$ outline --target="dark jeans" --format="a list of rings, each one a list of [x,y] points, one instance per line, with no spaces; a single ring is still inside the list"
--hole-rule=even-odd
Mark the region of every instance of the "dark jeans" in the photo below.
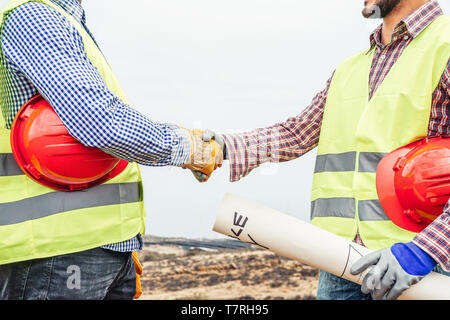
[[[319,281],[317,295],[317,300],[372,300],[371,294],[365,294],[361,292],[361,286],[357,284],[321,270],[319,274]],[[444,272],[440,266],[437,266],[433,271],[443,274],[450,277],[450,273]]]
[[[9,264],[0,266],[0,300],[7,299],[45,300],[58,299],[70,299],[74,300],[89,299],[112,299],[116,300],[123,299],[133,300],[136,288],[136,276],[131,253],[121,253],[100,248],[96,248],[91,250],[70,254]]]

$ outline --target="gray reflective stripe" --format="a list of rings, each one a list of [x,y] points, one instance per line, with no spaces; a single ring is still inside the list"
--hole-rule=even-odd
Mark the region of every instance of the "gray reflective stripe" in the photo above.
[[[9,176],[20,175],[24,175],[23,171],[21,170],[16,161],[11,153],[8,153],[4,154],[0,154],[0,176]]]
[[[381,160],[383,157],[387,155],[387,153],[367,152],[360,152],[358,164],[359,164],[358,169],[359,172],[372,172],[372,173],[376,172],[378,164]]]
[[[311,203],[311,218],[320,217],[332,217],[355,218],[355,199],[351,198],[319,198]],[[390,220],[387,216],[378,200],[359,200],[358,205],[359,221],[379,221]]]
[[[326,172],[354,171],[356,162],[356,152],[345,152],[347,153],[318,155],[316,159],[315,169],[315,173]]]
[[[380,203],[379,200],[362,200],[358,201],[358,208],[359,220],[362,221],[379,221],[390,220],[387,216]]]
[[[355,199],[351,198],[319,198],[311,203],[311,218],[320,217],[332,217],[355,218]]]
[[[0,226],[14,224],[30,220],[37,219],[63,212],[80,209],[87,208],[137,202],[142,200],[142,191],[140,182],[132,183],[103,184],[86,190],[70,192],[53,192],[46,194],[13,202],[5,203],[0,203]]]
[[[315,169],[315,173],[326,172],[334,172],[355,171],[356,152],[345,152],[347,153],[318,155],[316,159]],[[388,153],[368,152],[360,152],[359,156],[358,167],[358,172],[370,172],[372,173],[376,172],[378,164],[381,160]]]

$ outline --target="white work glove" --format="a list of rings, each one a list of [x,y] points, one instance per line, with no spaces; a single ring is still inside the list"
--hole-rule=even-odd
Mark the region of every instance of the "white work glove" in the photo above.
[[[407,289],[414,284],[418,282],[434,268],[437,263],[426,253],[417,246],[411,243],[398,243],[391,247],[376,251],[361,258],[353,264],[350,270],[351,274],[356,275],[361,273],[368,268],[373,267],[365,276],[362,283],[361,290],[365,295],[373,291],[372,295],[375,300],[385,299],[390,300],[396,299]]]

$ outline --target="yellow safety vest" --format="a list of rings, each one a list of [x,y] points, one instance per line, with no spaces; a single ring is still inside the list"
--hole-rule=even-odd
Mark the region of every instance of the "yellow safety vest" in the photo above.
[[[10,131],[5,126],[5,119],[3,114],[0,118],[0,264],[4,264],[77,252],[130,239],[140,233],[144,235],[145,217],[141,176],[137,163],[129,163],[126,169],[119,175],[103,184],[83,191],[59,192],[41,185],[28,178],[19,168],[12,155],[10,143]],[[126,97],[104,56],[82,25],[60,7],[48,0],[37,1],[48,5],[68,19],[82,36],[87,56],[102,76],[109,90],[126,103]],[[28,2],[28,0],[12,0],[0,12],[0,24],[3,28],[4,19],[16,8]],[[0,87],[4,81],[3,77],[5,65],[3,53],[0,51]]]
[[[397,227],[389,219],[380,204],[376,189],[376,171],[378,163],[386,154],[416,139],[427,136],[433,93],[437,87],[450,58],[450,18],[442,15],[433,22],[409,44],[373,96],[369,101],[369,75],[374,55],[374,50],[362,52],[346,60],[337,68],[330,86],[324,112],[313,180],[311,212],[311,223],[350,240],[359,232],[365,245],[369,248],[375,250],[391,246],[395,243],[411,241],[415,234]]]

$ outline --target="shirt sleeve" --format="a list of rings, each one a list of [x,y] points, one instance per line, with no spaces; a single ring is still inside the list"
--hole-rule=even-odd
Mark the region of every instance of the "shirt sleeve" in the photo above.
[[[442,268],[445,272],[450,272],[450,210],[449,203],[447,203],[443,214],[434,220],[429,226],[415,236],[412,242],[429,254]]]
[[[151,166],[177,165],[184,164],[187,160],[190,148],[188,140],[176,126],[153,121],[123,102],[110,91],[96,68],[87,57],[81,36],[72,24],[62,15],[46,5],[34,1],[16,8],[7,18],[2,33],[2,45],[4,56],[11,69],[25,77],[35,86],[37,90],[52,106],[72,136],[85,145],[99,148],[108,153],[125,160]]]
[[[450,115],[450,60],[449,60],[446,68],[436,89],[433,94],[432,103],[428,136],[446,135],[450,135],[450,123],[449,119]]]
[[[450,199],[444,209],[443,213],[413,239],[413,243],[429,254],[445,271],[450,272]],[[450,114],[450,59],[447,66],[443,74],[440,82],[433,96],[434,109],[438,111],[431,115],[431,120],[438,119],[434,121],[438,123],[446,122]],[[449,134],[449,125],[439,125],[429,131],[429,135],[436,135]]]
[[[323,114],[329,88],[332,78],[327,81],[326,88],[317,94],[310,105],[297,116],[290,118],[286,121],[266,128],[260,128],[247,132],[236,134],[224,134],[223,136],[226,146],[226,157],[230,163],[230,181],[234,182],[239,180],[247,175],[254,169],[263,163],[272,162],[284,162],[298,158],[318,145]]]

